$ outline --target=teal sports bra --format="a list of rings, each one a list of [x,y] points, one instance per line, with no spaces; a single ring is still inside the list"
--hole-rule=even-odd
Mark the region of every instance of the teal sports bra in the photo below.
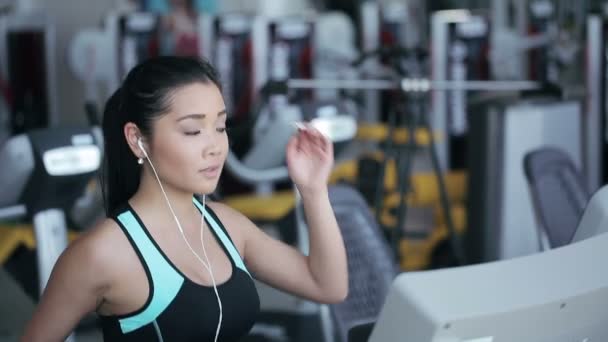
[[[192,281],[180,271],[162,251],[131,206],[127,204],[113,218],[124,232],[130,242],[145,270],[150,290],[147,301],[140,309],[125,315],[101,316],[101,324],[105,341],[214,341],[219,315],[219,308],[213,287],[200,285]],[[217,241],[230,260],[232,268],[232,275],[228,280],[217,286],[218,293],[221,299],[223,316],[218,341],[237,341],[249,332],[259,312],[259,297],[252,278],[227,231],[213,211],[207,206],[205,210],[205,220]],[[202,213],[202,204],[194,197],[193,203]]]

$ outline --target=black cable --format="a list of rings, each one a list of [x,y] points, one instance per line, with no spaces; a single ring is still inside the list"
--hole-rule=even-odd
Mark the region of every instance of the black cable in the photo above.
[[[407,125],[407,135],[408,141],[407,141],[403,152],[403,148],[399,150],[398,158],[399,192],[400,199],[398,213],[398,220],[397,227],[402,230],[405,226],[405,222],[407,214],[407,210],[406,195],[411,191],[411,181],[412,157],[416,150],[417,146],[415,138],[415,134],[417,123],[417,113],[413,112]],[[402,154],[405,155],[402,160]]]
[[[456,232],[451,213],[450,205],[446,186],[438,156],[433,135],[432,126],[424,112],[423,101],[421,100],[418,104],[419,113],[421,113],[420,117],[422,125],[429,133],[429,147],[431,154],[432,165],[435,172],[439,190],[440,198],[440,203],[443,210],[449,237],[450,245],[457,263],[457,265],[465,265],[466,261],[460,240]]]

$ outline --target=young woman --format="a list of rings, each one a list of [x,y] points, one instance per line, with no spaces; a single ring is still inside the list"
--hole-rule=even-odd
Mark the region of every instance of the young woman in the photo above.
[[[333,163],[332,143],[312,127],[305,127],[293,136],[285,151],[290,177],[301,193],[310,235],[310,251],[307,257],[292,247],[268,236],[241,214],[221,203],[206,201],[204,195],[213,192],[217,185],[228,151],[228,138],[226,132],[226,111],[218,78],[212,66],[203,60],[179,57],[161,57],[146,61],[134,68],[106,104],[103,121],[105,156],[103,183],[107,219],[70,245],[58,260],[39,305],[21,341],[59,341],[64,339],[87,313],[95,311],[101,316],[104,339],[108,341],[234,341],[247,334],[254,322],[259,309],[259,300],[252,277],[289,293],[322,303],[334,303],[344,300],[348,290],[346,255],[341,235],[328,198],[327,182]],[[201,202],[194,194],[203,195]]]

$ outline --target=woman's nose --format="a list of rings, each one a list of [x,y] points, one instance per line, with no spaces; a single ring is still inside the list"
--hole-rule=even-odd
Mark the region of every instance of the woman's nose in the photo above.
[[[212,134],[206,139],[205,139],[203,151],[203,153],[205,156],[209,155],[214,156],[220,154],[222,150],[221,147],[221,141],[222,137],[218,137],[217,134]]]

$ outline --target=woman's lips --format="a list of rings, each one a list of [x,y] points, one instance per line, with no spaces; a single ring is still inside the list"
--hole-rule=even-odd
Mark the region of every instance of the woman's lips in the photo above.
[[[199,171],[207,178],[216,178],[219,174],[220,166],[211,166],[201,170]]]

